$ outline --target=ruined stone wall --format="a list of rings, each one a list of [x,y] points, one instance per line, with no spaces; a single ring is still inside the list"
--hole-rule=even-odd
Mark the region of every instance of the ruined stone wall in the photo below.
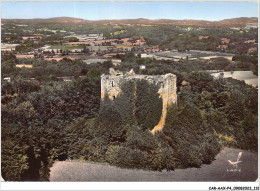
[[[160,75],[142,75],[136,74],[135,75],[133,71],[127,72],[129,73],[124,74],[121,72],[110,69],[110,75],[104,75],[104,73],[101,77],[101,100],[106,98],[104,97],[106,97],[112,100],[116,99],[120,94],[122,92],[121,87],[122,84],[128,81],[133,80],[145,80],[151,83],[153,83],[160,86],[158,87],[160,87],[158,91],[159,94],[162,99],[163,103],[163,109],[161,119],[158,124],[151,132],[154,134],[158,131],[162,130],[165,123],[165,121],[167,113],[167,108],[172,105],[177,103],[176,85],[176,81],[177,81],[176,75],[172,74]]]

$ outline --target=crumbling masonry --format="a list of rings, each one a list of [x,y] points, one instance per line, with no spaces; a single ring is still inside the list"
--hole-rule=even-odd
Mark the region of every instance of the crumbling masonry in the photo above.
[[[132,69],[129,73],[123,74],[122,72],[116,71],[112,68],[110,68],[110,75],[105,75],[104,73],[101,77],[101,99],[105,99],[106,95],[109,99],[113,100],[120,95],[121,91],[120,85],[128,81],[133,80],[146,80],[151,83],[154,83],[160,87],[158,91],[159,94],[162,99],[163,103],[163,108],[161,118],[159,122],[150,133],[154,134],[163,130],[163,126],[164,128],[167,113],[167,109],[168,107],[177,103],[176,84],[176,79],[177,81],[176,75],[170,74],[171,73],[164,75],[143,75],[135,74]]]

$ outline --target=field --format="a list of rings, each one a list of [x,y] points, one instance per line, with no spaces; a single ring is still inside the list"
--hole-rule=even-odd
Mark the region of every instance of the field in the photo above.
[[[46,28],[42,28],[44,29],[37,29],[40,31],[45,31],[52,32],[56,34],[58,32],[64,33],[67,31],[63,30],[54,30]]]
[[[113,33],[110,33],[111,36],[115,36],[123,33],[127,31],[128,30],[119,30],[121,31],[117,31]]]

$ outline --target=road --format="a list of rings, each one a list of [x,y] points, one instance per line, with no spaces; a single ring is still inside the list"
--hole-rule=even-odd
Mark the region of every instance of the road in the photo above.
[[[216,159],[210,165],[204,165],[200,168],[177,169],[177,170],[169,172],[165,171],[160,172],[156,171],[150,171],[131,169],[125,169],[103,164],[94,164],[85,162],[67,161],[58,161],[54,163],[53,167],[51,167],[50,177],[50,181],[126,181],[138,182],[141,181],[155,181],[159,182],[172,181],[256,181],[258,177],[258,153],[249,152],[238,149],[224,148],[216,157]],[[238,160],[241,161],[237,167],[233,167],[228,161],[235,162],[240,152],[242,152],[241,158]]]

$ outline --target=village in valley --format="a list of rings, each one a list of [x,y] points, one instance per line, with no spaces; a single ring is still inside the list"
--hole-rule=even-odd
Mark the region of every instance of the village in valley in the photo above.
[[[178,41],[173,45],[150,42],[153,36],[147,38],[143,35],[132,33],[135,24],[106,23],[102,25],[105,33],[89,33],[88,30],[84,31],[84,28],[90,25],[93,31],[98,31],[98,27],[95,23],[76,26],[71,21],[71,28],[78,32],[72,32],[63,28],[70,28],[70,27],[58,26],[54,23],[67,18],[58,18],[55,22],[55,17],[52,21],[47,21],[43,24],[26,24],[26,20],[22,23],[15,24],[15,21],[2,20],[2,34],[1,55],[14,55],[18,59],[54,61],[60,62],[62,59],[79,60],[87,64],[92,64],[101,63],[109,61],[115,66],[122,65],[122,58],[128,53],[133,53],[143,58],[148,58],[157,60],[172,61],[198,60],[203,61],[208,61],[212,59],[221,57],[232,61],[233,56],[243,53],[248,54],[253,54],[257,53],[258,40],[254,37],[247,37],[242,40],[232,36],[231,34],[246,36],[257,28],[257,24],[253,23],[246,23],[239,27],[232,27],[228,28],[224,25],[225,31],[222,36],[218,35],[199,35],[211,30],[206,27],[196,26],[178,26],[167,24],[160,30],[158,25],[155,24],[146,26],[145,24],[136,24],[137,27],[141,28],[141,34],[150,28],[154,31],[157,26],[159,35],[165,36],[165,30],[169,32],[174,31],[173,38],[172,34],[168,34],[171,41]],[[199,46],[203,46],[203,44],[210,44],[210,48],[206,45],[202,48],[196,49],[196,46],[183,46],[178,44],[180,40],[185,42],[185,38],[191,38]],[[32,68],[34,64],[28,64],[20,63],[15,66],[21,68]],[[140,70],[145,69],[146,65],[140,65]],[[59,78],[66,79],[66,76],[59,76]],[[189,32],[191,36],[185,37]],[[103,32],[101,27],[99,32]],[[131,32],[127,32],[129,27]],[[4,77],[9,79],[9,75]],[[137,18],[136,23],[139,23]]]
[[[197,20],[147,19],[142,18],[130,19],[88,20],[69,17],[23,19],[1,18],[1,129],[2,143],[1,169],[3,179],[7,181],[203,181],[255,181],[257,177],[258,135],[258,17],[229,18],[215,21]],[[231,166],[239,151],[243,163]],[[241,174],[230,174],[226,169],[235,169],[242,168]],[[120,173],[130,174],[122,177]],[[243,156],[247,157],[248,161],[244,161]]]

